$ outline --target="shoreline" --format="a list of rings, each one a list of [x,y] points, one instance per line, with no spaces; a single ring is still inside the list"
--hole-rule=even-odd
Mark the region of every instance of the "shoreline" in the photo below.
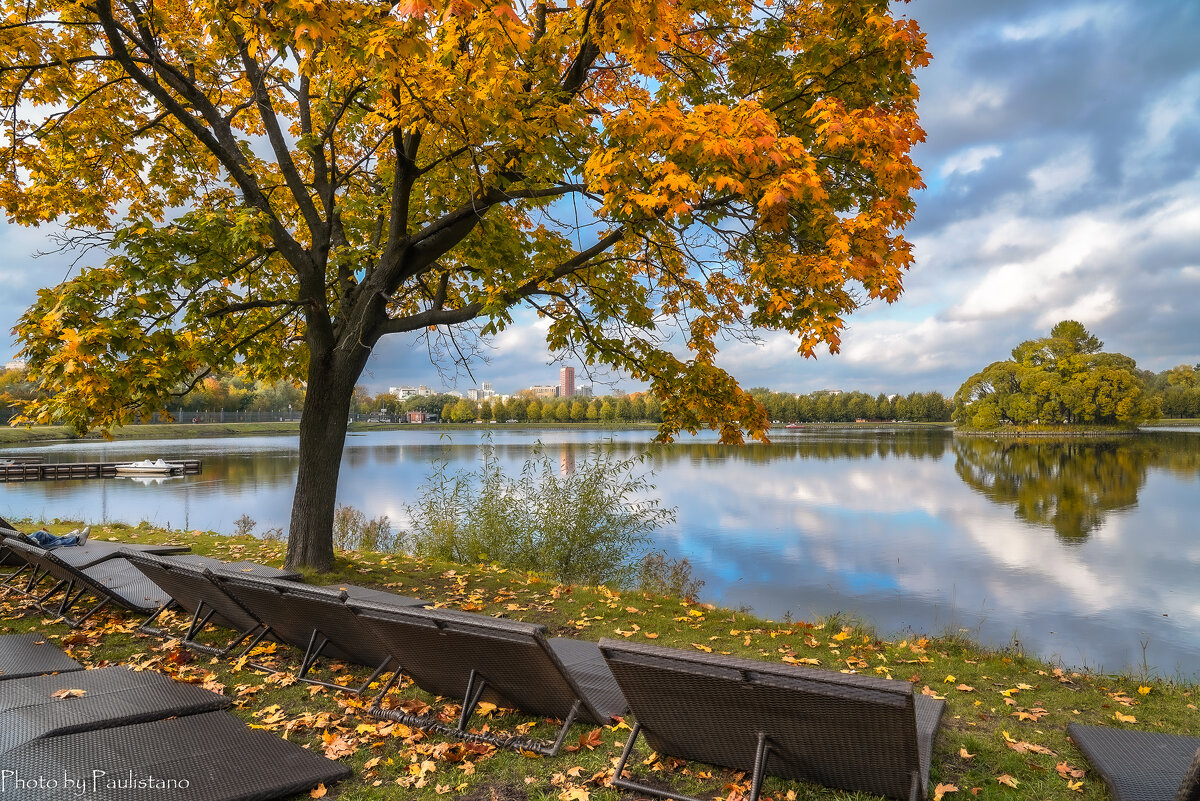
[[[130,425],[111,431],[111,440],[203,439],[233,436],[299,435],[298,421],[240,423],[163,423]],[[637,422],[604,425],[596,423],[540,422],[533,423],[452,424],[434,423],[419,424],[354,422],[349,426],[348,434],[374,431],[423,430],[448,431],[537,430],[656,431],[657,423]],[[104,441],[105,437],[94,431],[82,436],[75,435],[68,426],[6,427],[0,428],[0,447],[9,445]],[[772,427],[767,436],[815,431],[857,431],[872,432],[882,430],[952,430],[952,424],[941,422],[884,422],[858,423],[829,422],[800,424],[800,428]]]

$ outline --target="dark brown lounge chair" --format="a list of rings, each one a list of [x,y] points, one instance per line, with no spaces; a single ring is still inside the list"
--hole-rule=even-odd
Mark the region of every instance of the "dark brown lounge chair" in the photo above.
[[[20,801],[60,801],[76,798],[99,801],[260,801],[288,798],[348,777],[351,769],[263,730],[252,730],[228,712],[216,711],[168,719],[42,738],[0,754],[5,769],[29,782],[41,777],[59,782],[58,786],[30,786],[20,791]],[[63,788],[65,778],[85,782],[83,787]]]
[[[36,740],[77,732],[112,727],[228,708],[232,703],[230,699],[197,686],[175,681],[164,675],[150,670],[136,671],[123,666],[101,668],[0,682],[0,764],[3,752]]]
[[[170,600],[169,596],[124,558],[114,558],[88,568],[79,569],[63,561],[54,550],[44,550],[16,541],[9,541],[9,547],[46,576],[56,582],[51,589],[36,599],[35,603],[45,612],[58,616],[71,627],[77,627],[110,603],[140,614],[149,614]],[[68,614],[73,606],[84,596],[89,594],[98,599],[97,603],[81,616],[73,619]],[[56,609],[45,606],[46,602],[61,592],[61,598]]]
[[[190,546],[112,542],[102,540],[90,539],[82,545],[55,548],[58,557],[64,562],[80,569],[93,566],[108,560],[121,557],[127,551],[163,555],[184,553],[190,550]],[[0,527],[0,565],[11,565],[19,568],[6,576],[3,585],[10,586],[22,575],[27,575],[26,591],[44,577],[18,553],[7,547],[10,539],[45,551],[24,533],[13,529]]]
[[[226,570],[209,574],[219,587],[263,624],[263,628],[246,649],[247,654],[264,638],[269,636],[303,650],[303,657],[297,677],[303,681],[335,689],[361,693],[385,671],[392,658],[389,648],[364,626],[346,602],[354,597],[369,598],[372,603],[388,609],[425,605],[423,600],[348,585],[324,587],[256,577]],[[375,668],[374,672],[359,687],[350,687],[313,678],[309,673],[321,657]]]
[[[1200,801],[1200,737],[1092,726],[1070,723],[1067,728],[1068,735],[1106,782],[1115,801]]]
[[[229,594],[215,577],[220,571],[269,576],[290,576],[297,575],[247,562],[226,564],[214,559],[195,555],[164,557],[126,552],[125,558],[150,580],[165,591],[171,597],[142,623],[140,630],[162,636],[162,631],[150,626],[165,610],[179,607],[192,615],[188,628],[181,639],[186,646],[205,652],[224,655],[263,629],[265,624]],[[222,646],[216,647],[197,642],[197,638],[209,624],[237,632],[237,636]]]
[[[751,772],[750,801],[756,800],[765,774],[808,781],[831,787],[917,801],[926,795],[933,739],[946,702],[915,694],[906,682],[606,639],[598,645],[637,718],[616,770],[613,784],[621,788],[666,798],[690,799],[621,777],[639,735],[660,754]]]
[[[351,600],[350,604],[379,642],[388,647],[398,666],[389,683],[368,710],[368,714],[468,740],[479,740],[503,747],[550,755],[557,754],[574,719],[583,719],[605,726],[627,709],[626,702],[594,643],[564,638],[547,639],[545,626],[444,609],[388,609]],[[565,720],[555,740],[548,744],[521,737],[500,737],[468,731],[468,725],[480,701]],[[403,675],[408,675],[421,688],[435,695],[463,699],[462,713],[456,727],[447,726],[431,716],[417,716],[380,706],[385,693]]]
[[[36,676],[53,673],[62,673],[83,670],[83,665],[68,657],[61,649],[47,641],[44,636],[37,633],[29,633],[0,635],[0,681]]]

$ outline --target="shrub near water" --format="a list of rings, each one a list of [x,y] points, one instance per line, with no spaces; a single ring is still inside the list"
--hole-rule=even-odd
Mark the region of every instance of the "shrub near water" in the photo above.
[[[664,509],[644,495],[653,489],[646,474],[636,472],[640,458],[618,459],[598,447],[573,469],[563,469],[539,447],[525,462],[518,478],[506,477],[491,446],[487,446],[475,471],[447,472],[444,464],[431,476],[416,505],[405,507],[411,521],[411,548],[417,555],[462,563],[494,562],[513,568],[541,572],[565,583],[628,584],[649,533],[674,518],[674,510]]]

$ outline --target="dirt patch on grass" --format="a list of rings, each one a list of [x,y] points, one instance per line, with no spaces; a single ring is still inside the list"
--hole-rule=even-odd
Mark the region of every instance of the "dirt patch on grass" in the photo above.
[[[508,782],[475,788],[471,793],[457,797],[461,801],[528,801],[529,796],[523,786]]]

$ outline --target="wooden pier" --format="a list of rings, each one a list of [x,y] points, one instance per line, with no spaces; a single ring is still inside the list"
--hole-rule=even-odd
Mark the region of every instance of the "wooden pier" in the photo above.
[[[118,476],[117,466],[129,462],[81,462],[77,463],[32,463],[0,464],[0,480],[5,482],[16,481],[110,478]],[[182,470],[177,470],[169,475],[196,474],[201,473],[201,459],[171,459],[170,463],[182,465]],[[150,477],[160,476],[164,477],[169,474],[141,474]]]

